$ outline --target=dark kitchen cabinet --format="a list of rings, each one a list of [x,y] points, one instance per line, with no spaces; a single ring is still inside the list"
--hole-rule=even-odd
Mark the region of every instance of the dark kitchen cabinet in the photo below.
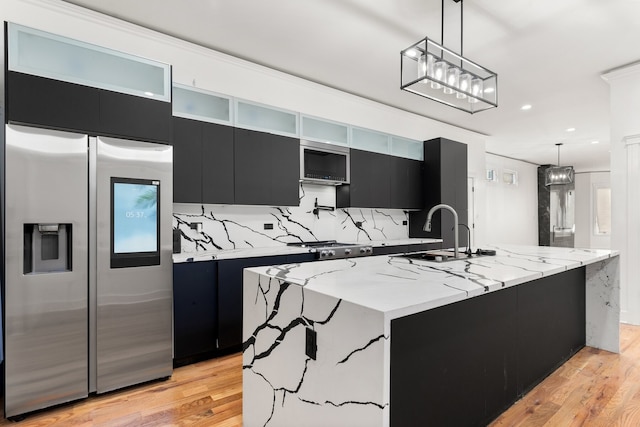
[[[585,268],[580,268],[408,316],[391,320],[391,336],[390,425],[396,427],[423,425],[445,426],[485,426],[567,360],[585,345]]]
[[[223,349],[239,346],[242,342],[242,306],[243,284],[243,269],[253,267],[287,263],[287,258],[285,254],[280,256],[231,259],[218,261],[218,348]]]
[[[206,122],[202,124],[202,192],[202,199],[203,203],[214,204],[231,204],[235,203],[234,192],[234,132],[232,127]]]
[[[390,207],[398,209],[421,209],[423,206],[423,161],[390,156]]]
[[[173,117],[173,134],[172,143],[174,147],[174,202],[181,203],[191,203],[230,204],[234,203],[233,174],[234,154],[233,127],[226,126],[177,117]]]
[[[389,208],[391,205],[390,193],[391,185],[389,178],[390,160],[390,156],[378,153],[354,149],[350,149],[350,184],[337,187],[336,191],[337,203],[337,207],[382,208]]]
[[[175,203],[202,203],[202,190],[203,186],[202,163],[202,143],[201,122],[177,117],[173,117],[173,135],[172,139],[173,151],[173,197]]]
[[[300,155],[299,140],[292,138],[257,131],[235,128],[234,133],[235,203],[253,205],[290,206],[299,206],[299,193]]]
[[[409,213],[409,237],[443,238],[443,248],[449,248],[454,246],[453,237],[454,218],[450,212],[441,210],[436,211],[432,219],[432,232],[427,232],[422,229],[427,217],[428,210],[437,204],[447,204],[454,208],[458,215],[458,223],[468,225],[467,162],[467,148],[465,144],[441,138],[424,141],[423,205],[424,210]],[[467,233],[465,227],[459,227],[459,245],[462,247],[467,245]]]
[[[550,374],[585,345],[586,337],[585,325],[586,317],[585,301],[586,297],[586,271],[584,267],[540,279],[518,286],[518,316],[517,320],[518,338],[517,345],[519,358],[517,374],[518,382],[518,394],[522,396],[529,391],[542,379]]]
[[[219,260],[218,265],[218,349],[227,349],[239,347],[242,342],[242,306],[243,284],[243,269],[252,267],[296,263],[306,262],[315,260],[315,254],[303,253],[304,254],[280,255],[276,256]]]
[[[99,120],[100,124],[99,134],[133,139],[166,143],[170,143],[172,108],[170,102],[159,101],[137,96],[104,90],[100,90]]]
[[[60,130],[121,138],[129,138],[169,144],[171,137],[171,103],[61,81],[12,71],[7,73],[6,113],[8,122]]]
[[[422,205],[422,162],[414,160],[372,152],[354,149],[350,150],[350,184],[336,187],[337,207],[384,208],[407,209],[420,209]]]
[[[178,363],[204,355],[211,354],[216,351],[217,325],[218,320],[217,311],[217,261],[202,261],[173,264],[174,277],[173,281],[174,297],[174,358]]]

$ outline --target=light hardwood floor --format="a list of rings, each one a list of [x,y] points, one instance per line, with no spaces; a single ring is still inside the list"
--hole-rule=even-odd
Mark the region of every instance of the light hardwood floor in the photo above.
[[[237,354],[176,369],[171,379],[98,396],[31,415],[21,422],[0,421],[0,426],[189,426],[233,427],[242,425],[242,385],[241,356]],[[608,426],[640,427],[640,327],[621,325],[621,354],[614,354],[589,348],[583,349],[492,423],[490,427],[517,426]]]

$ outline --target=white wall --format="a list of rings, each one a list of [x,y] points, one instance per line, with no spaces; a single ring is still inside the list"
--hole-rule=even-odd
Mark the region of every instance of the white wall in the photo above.
[[[611,248],[620,252],[621,321],[640,325],[640,264],[638,260],[640,256],[640,123],[638,119],[640,112],[640,62],[608,72],[603,77],[610,83],[611,151],[612,224]]]
[[[575,221],[576,229],[574,247],[580,248],[609,249],[611,245],[610,240],[610,235],[596,235],[594,232],[595,214],[594,195],[594,188],[597,186],[610,186],[610,172],[588,172],[575,174]]]
[[[476,238],[478,242],[493,241],[493,235],[486,232],[485,227],[489,220],[485,213],[485,187],[483,183],[486,136],[378,103],[242,60],[63,2],[50,0],[2,0],[1,19],[83,41],[172,64],[173,81],[179,83],[324,118],[351,124],[413,139],[421,140],[442,137],[468,144],[468,174],[476,179]],[[446,108],[425,99],[424,103],[432,103],[434,108]]]
[[[486,158],[486,168],[496,170],[499,181],[493,182],[488,181],[482,176],[480,182],[484,184],[485,190],[485,242],[498,244],[502,243],[530,245],[538,245],[537,190],[537,166],[532,164],[487,153]],[[518,172],[518,185],[510,185],[503,182],[502,177],[504,171]],[[478,241],[478,246],[483,245]]]

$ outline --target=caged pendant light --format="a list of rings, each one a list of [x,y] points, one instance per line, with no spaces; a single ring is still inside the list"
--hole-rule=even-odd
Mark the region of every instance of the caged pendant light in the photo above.
[[[560,146],[564,144],[561,143],[554,144],[558,147],[558,161],[557,166],[552,166],[546,169],[545,174],[545,186],[554,185],[562,185],[569,184],[573,183],[574,179],[574,170],[572,166],[560,166]]]
[[[497,107],[497,74],[471,61],[463,56],[463,0],[452,0],[456,3],[460,3],[460,54],[444,47],[444,0],[441,0],[441,45],[426,37],[409,47],[401,51],[401,89],[433,100],[472,114],[481,111]]]

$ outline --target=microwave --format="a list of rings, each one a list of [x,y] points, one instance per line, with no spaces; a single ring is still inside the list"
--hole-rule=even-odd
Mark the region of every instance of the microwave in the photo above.
[[[350,181],[350,152],[349,148],[330,144],[304,140],[300,141],[300,181],[309,183],[325,185],[335,185],[348,184]]]

